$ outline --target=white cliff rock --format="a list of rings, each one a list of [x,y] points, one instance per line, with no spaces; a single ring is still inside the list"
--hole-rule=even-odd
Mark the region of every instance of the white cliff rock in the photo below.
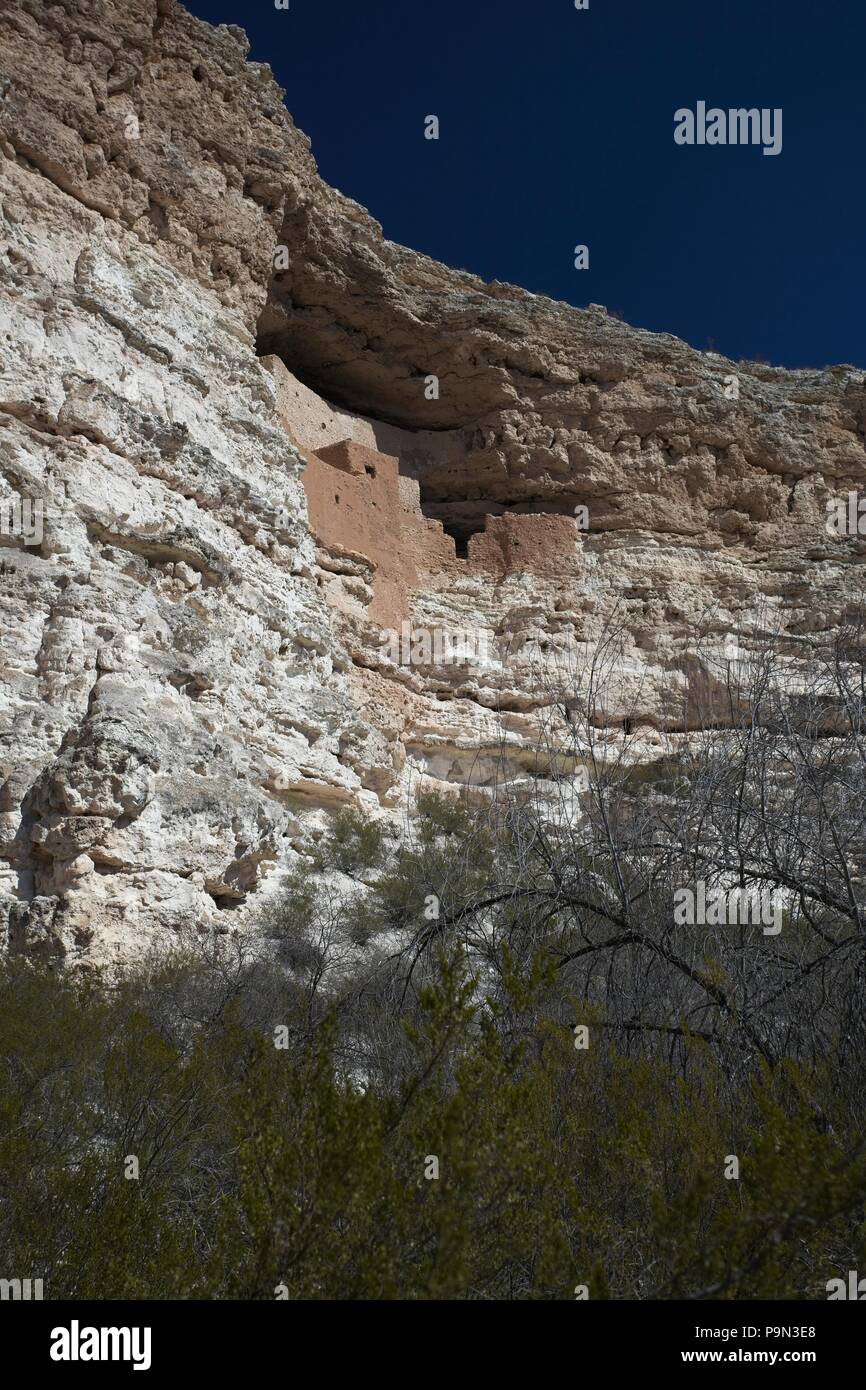
[[[537,763],[542,730],[563,727],[574,674],[612,621],[623,631],[607,715],[612,728],[631,718],[637,755],[650,760],[687,737],[693,695],[720,680],[713,653],[735,638],[741,652],[770,623],[787,633],[792,650],[838,625],[859,594],[863,541],[827,532],[826,503],[865,484],[866,389],[853,367],[807,372],[735,364],[608,318],[448,269],[387,241],[366,211],[324,184],[266,66],[247,64],[243,32],[199,23],[171,0],[71,0],[63,6],[9,0],[0,21],[0,498],[42,504],[40,543],[6,527],[0,537],[0,920],[11,946],[72,959],[127,960],[185,925],[216,932],[251,923],[329,810],[350,803],[399,822],[420,786],[479,795],[502,775],[531,783],[564,771]],[[470,659],[442,653],[441,633],[471,634]],[[432,639],[407,661],[398,642],[404,627]]]

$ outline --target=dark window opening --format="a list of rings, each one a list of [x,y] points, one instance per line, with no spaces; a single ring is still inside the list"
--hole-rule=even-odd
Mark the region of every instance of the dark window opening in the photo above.
[[[441,522],[444,533],[454,539],[456,557],[460,559],[468,559],[468,548],[470,537],[478,532],[483,531],[483,523],[476,526],[462,522],[452,522],[441,515],[436,507],[426,507],[422,497],[422,510],[425,515]]]
[[[374,465],[366,464],[365,467],[365,471],[368,476],[375,478],[376,476],[376,469]]]
[[[339,503],[340,502],[340,498],[339,494],[335,494],[334,497],[335,503]]]
[[[623,730],[626,735],[630,735],[632,731],[632,720],[629,718],[625,718],[622,723]]]

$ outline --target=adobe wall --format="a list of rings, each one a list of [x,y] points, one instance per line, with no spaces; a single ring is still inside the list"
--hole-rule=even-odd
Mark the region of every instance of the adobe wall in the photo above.
[[[419,587],[421,570],[443,570],[456,565],[454,540],[444,534],[440,525],[405,507],[414,495],[402,487],[396,459],[346,440],[306,454],[307,466],[303,475],[311,528],[316,538],[327,547],[361,554],[375,565],[370,618],[383,627],[397,629],[409,613],[409,593]]]
[[[531,513],[506,513],[501,515],[488,515],[485,519],[485,530],[471,535],[468,545],[468,566],[471,571],[502,576],[513,573],[526,572],[553,579],[583,572],[584,566],[581,554],[583,538],[573,517],[566,515]]]
[[[276,389],[278,412],[293,444],[305,453],[351,438],[355,438],[356,417],[331,405],[307,387],[276,356],[264,356],[261,363],[272,375]],[[359,438],[358,442],[375,448],[375,439],[371,430],[367,438]]]
[[[445,533],[441,523],[422,515],[418,480],[403,474],[404,459],[374,447],[377,435],[399,448],[408,432],[386,426],[373,430],[373,423],[330,406],[291,374],[278,358],[263,359],[275,379],[279,414],[288,435],[307,461],[303,476],[311,530],[323,547],[365,557],[374,567],[370,618],[384,628],[397,629],[410,615],[410,594],[421,587],[445,588],[455,578],[474,574],[499,577],[524,571],[551,579],[582,570],[580,551],[582,540],[572,517],[562,515],[509,513],[486,517],[485,530],[470,537],[467,558],[457,558],[454,539]]]
[[[273,376],[277,387],[278,408],[284,416],[294,440],[301,449],[314,451],[347,438],[361,445],[398,458],[403,476],[418,479],[430,465],[447,466],[458,471],[466,457],[466,445],[460,431],[431,431],[406,429],[334,407],[299,380],[277,356],[269,355],[260,359]]]

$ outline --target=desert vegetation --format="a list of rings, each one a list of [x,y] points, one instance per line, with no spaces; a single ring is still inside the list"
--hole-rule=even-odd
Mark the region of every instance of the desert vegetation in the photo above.
[[[72,975],[25,957],[7,958],[0,977],[0,1243],[5,1265],[42,1275],[48,1297],[215,1299],[825,1299],[827,1284],[866,1260],[866,1156],[864,978],[864,634],[857,620],[825,649],[767,636],[693,699],[676,755],[638,765],[605,713],[613,640],[574,678],[566,720],[540,739],[538,777],[492,787],[472,804],[423,796],[401,836],[344,810],[252,934],[204,938],[193,929],[167,953],[118,979],[93,969]],[[677,921],[676,894],[701,883],[704,893],[770,895],[776,917]],[[565,769],[584,768],[579,794]]]

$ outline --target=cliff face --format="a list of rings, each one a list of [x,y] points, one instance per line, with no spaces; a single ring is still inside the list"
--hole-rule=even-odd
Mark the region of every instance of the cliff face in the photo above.
[[[539,727],[557,725],[573,668],[591,652],[612,615],[623,635],[608,712],[612,726],[631,718],[635,756],[651,759],[687,735],[689,691],[719,679],[706,647],[743,650],[768,621],[801,643],[839,624],[860,586],[861,541],[827,533],[826,502],[864,487],[866,398],[862,373],[846,368],[809,372],[741,365],[620,323],[598,308],[580,310],[453,271],[389,242],[365,210],[323,184],[266,65],[247,64],[243,31],[196,22],[173,0],[6,0],[0,33],[0,504],[22,497],[44,506],[41,542],[6,524],[0,534],[0,919],[14,948],[124,959],[186,921],[222,931],[249,921],[328,810],[346,802],[399,818],[419,785],[482,790],[496,775],[535,779]]]

